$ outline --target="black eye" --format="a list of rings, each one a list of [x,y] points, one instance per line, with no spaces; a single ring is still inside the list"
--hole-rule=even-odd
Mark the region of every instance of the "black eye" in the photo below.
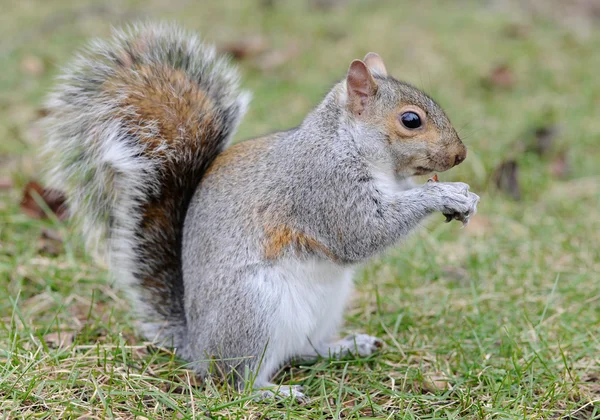
[[[416,129],[421,127],[422,123],[420,118],[416,113],[412,112],[406,112],[401,115],[400,119],[402,123],[406,128],[411,129]]]

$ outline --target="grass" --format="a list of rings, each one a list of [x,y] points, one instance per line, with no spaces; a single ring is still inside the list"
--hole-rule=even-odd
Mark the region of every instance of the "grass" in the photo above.
[[[317,11],[306,2],[252,0],[241,6],[232,0],[188,2],[182,0],[107,2],[20,1],[5,5],[0,30],[3,77],[0,81],[0,175],[14,180],[15,187],[0,192],[0,412],[4,418],[353,418],[527,418],[600,418],[600,215],[599,211],[600,113],[600,63],[598,22],[573,5],[564,13],[549,13],[553,8],[519,7],[515,1],[447,2],[348,1],[329,11]],[[372,49],[384,56],[389,72],[430,92],[445,108],[470,149],[467,162],[439,178],[467,181],[482,198],[478,215],[465,230],[434,215],[423,230],[366,267],[357,278],[358,287],[347,314],[346,330],[379,335],[387,343],[382,354],[369,358],[285,367],[276,380],[304,384],[311,401],[303,406],[290,401],[255,403],[248,394],[237,394],[219,383],[200,384],[173,354],[153,348],[139,338],[124,295],[112,287],[106,271],[82,251],[82,241],[68,223],[32,220],[19,210],[21,188],[29,178],[38,176],[43,164],[35,156],[42,139],[34,123],[44,95],[58,69],[88,37],[107,35],[110,25],[140,18],[174,19],[220,45],[250,35],[262,35],[276,53],[296,50],[278,66],[266,66],[266,57],[240,62],[246,85],[254,91],[254,103],[239,132],[238,139],[296,125],[336,79],[342,78],[349,62]],[[519,164],[522,200],[516,201],[492,187],[493,168],[510,158]],[[530,150],[531,130],[551,124],[561,127],[550,152],[542,157]],[[40,234],[45,228],[59,231],[65,247],[57,253],[41,249]],[[514,79],[506,89],[483,81],[497,65],[506,65]],[[570,170],[558,175],[551,165],[564,154]]]

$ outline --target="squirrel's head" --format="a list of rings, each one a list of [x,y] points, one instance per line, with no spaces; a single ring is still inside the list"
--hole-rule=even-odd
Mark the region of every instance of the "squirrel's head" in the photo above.
[[[363,128],[362,141],[384,141],[391,154],[396,171],[399,176],[421,175],[435,171],[441,172],[449,169],[465,160],[467,154],[467,150],[441,107],[431,98],[413,86],[397,80],[387,74],[387,70],[380,56],[369,52],[363,60],[354,60],[350,65],[346,79],[346,106],[351,118]]]

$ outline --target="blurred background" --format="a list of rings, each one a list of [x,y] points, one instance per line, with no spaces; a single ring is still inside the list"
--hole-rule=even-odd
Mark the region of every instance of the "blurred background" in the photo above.
[[[310,0],[192,1],[179,0],[123,1],[3,1],[0,34],[0,49],[3,69],[0,90],[0,136],[3,154],[27,155],[41,138],[32,126],[42,107],[42,100],[59,68],[91,37],[107,36],[111,28],[139,20],[172,20],[200,33],[204,39],[236,57],[243,70],[245,84],[256,96],[237,138],[242,139],[298,124],[334,82],[342,78],[351,60],[373,50],[381,54],[393,75],[429,92],[443,105],[470,148],[469,161],[456,170],[456,176],[469,176],[470,183],[483,183],[502,160],[515,160],[528,197],[540,195],[549,175],[580,177],[591,173],[598,160],[598,83],[595,77],[600,64],[597,48],[600,2],[592,0],[493,0],[445,2],[429,0],[418,5],[395,1]],[[539,157],[548,158],[549,167],[531,165]],[[537,132],[539,139],[529,138]],[[510,191],[517,197],[521,191]]]
[[[255,94],[235,141],[296,125],[337,80],[343,78],[350,62],[372,50],[382,55],[389,73],[430,93],[447,112],[470,151],[466,162],[439,177],[441,181],[466,181],[482,198],[478,214],[467,228],[442,224],[442,215],[432,217],[424,230],[364,269],[348,318],[348,328],[383,336],[389,352],[371,368],[374,376],[355,386],[354,400],[359,401],[374,388],[403,382],[370,412],[388,416],[392,407],[408,407],[423,415],[436,412],[429,404],[445,404],[468,418],[506,414],[546,418],[573,412],[585,419],[597,414],[593,402],[599,400],[600,308],[600,173],[600,0],[425,0],[418,2],[391,0],[167,0],[122,1],[0,0],[0,320],[0,347],[12,348],[11,356],[0,356],[15,369],[3,376],[13,394],[40,380],[11,357],[39,348],[42,354],[53,354],[39,337],[45,337],[57,347],[98,343],[137,343],[127,303],[109,287],[108,276],[83,253],[80,240],[56,210],[61,204],[60,191],[45,192],[38,151],[44,139],[36,123],[44,113],[43,99],[60,69],[90,37],[107,37],[111,28],[139,20],[170,20],[198,33],[240,64],[244,85]],[[312,391],[326,398],[343,376],[334,371],[332,381]],[[61,362],[44,360],[40,366],[59,379]],[[66,344],[54,335],[58,330],[72,332]],[[425,380],[429,374],[442,379],[442,384]],[[18,403],[14,412],[27,413]],[[295,375],[313,375],[300,369]]]

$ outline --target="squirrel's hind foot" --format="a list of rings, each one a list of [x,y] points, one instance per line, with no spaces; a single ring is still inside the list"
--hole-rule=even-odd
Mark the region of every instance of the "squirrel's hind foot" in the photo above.
[[[346,357],[350,354],[361,357],[367,357],[379,351],[383,346],[383,341],[376,337],[365,334],[357,334],[348,336],[338,341],[329,349],[332,358],[338,359]]]
[[[308,401],[308,397],[302,392],[304,388],[300,385],[284,385],[266,384],[266,385],[259,387],[255,399],[256,401],[276,399],[277,400],[285,400],[292,398],[299,403],[305,403]]]

